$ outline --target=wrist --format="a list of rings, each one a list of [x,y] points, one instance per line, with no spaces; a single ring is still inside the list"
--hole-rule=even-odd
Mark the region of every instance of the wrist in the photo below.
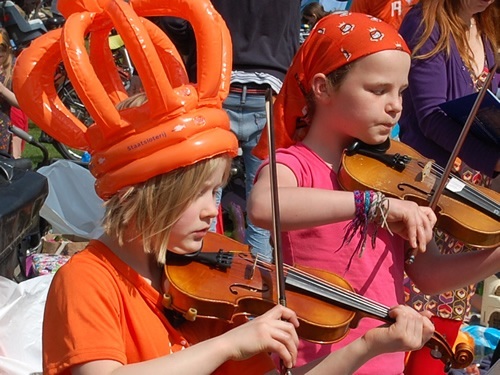
[[[227,338],[228,334],[222,334],[211,339],[208,341],[213,341],[213,347],[217,349],[217,354],[221,356],[220,360],[224,363],[230,360],[239,360],[238,352],[234,344]]]
[[[333,360],[335,367],[337,371],[336,374],[352,374],[368,361],[373,358],[382,353],[379,349],[377,345],[373,345],[363,334],[363,336],[352,342],[348,345],[338,350],[330,355],[330,360]],[[347,361],[339,361],[340,358],[351,358]],[[333,367],[327,366],[331,369]]]

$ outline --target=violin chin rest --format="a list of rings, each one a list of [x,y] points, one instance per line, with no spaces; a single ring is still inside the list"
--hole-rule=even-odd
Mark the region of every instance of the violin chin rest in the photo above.
[[[377,153],[384,153],[390,148],[391,142],[390,138],[387,138],[385,141],[379,144],[373,145],[367,144],[359,140],[355,140],[346,150],[346,154],[350,156],[351,156],[359,152],[360,148],[361,149]]]

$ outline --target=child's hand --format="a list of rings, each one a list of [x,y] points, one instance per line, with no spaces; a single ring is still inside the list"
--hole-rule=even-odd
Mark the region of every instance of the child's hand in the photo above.
[[[389,206],[387,220],[390,230],[407,240],[412,248],[416,249],[420,252],[425,252],[426,246],[433,238],[433,228],[437,220],[435,213],[428,207],[420,206],[413,202],[394,198],[388,198]]]
[[[396,322],[388,326],[384,326],[370,330],[365,334],[364,338],[372,349],[382,353],[387,353],[401,351],[408,351],[420,349],[432,336],[434,332],[434,326],[428,317],[431,314],[427,312],[419,313],[410,307],[406,306],[396,306],[391,309],[389,313],[390,317],[395,318]]]
[[[229,359],[236,360],[243,360],[262,352],[273,352],[278,354],[287,368],[292,368],[295,363],[297,356],[297,348],[299,341],[296,331],[299,323],[295,313],[291,310],[285,307],[278,305],[266,313],[223,334],[219,339],[224,340],[226,345],[232,351]]]

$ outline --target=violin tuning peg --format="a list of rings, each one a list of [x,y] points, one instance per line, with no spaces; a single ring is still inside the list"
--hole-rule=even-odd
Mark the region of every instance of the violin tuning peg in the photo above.
[[[451,370],[452,366],[452,364],[449,360],[445,365],[444,370],[445,373],[447,373]]]
[[[440,359],[442,357],[442,353],[440,352],[438,347],[436,346],[435,345],[434,349],[431,350],[431,356],[436,359]]]

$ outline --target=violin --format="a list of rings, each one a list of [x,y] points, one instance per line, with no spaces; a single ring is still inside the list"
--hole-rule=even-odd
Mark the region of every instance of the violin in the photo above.
[[[221,319],[229,324],[251,316],[261,315],[278,304],[274,265],[253,256],[247,246],[221,235],[209,232],[205,237],[202,249],[193,255],[180,255],[168,253],[164,271],[168,284],[164,297],[164,306],[181,314],[187,320],[194,321],[198,318]],[[288,307],[295,311],[300,322],[297,332],[300,337],[313,342],[322,343],[332,343],[343,339],[351,327],[355,327],[362,317],[371,317],[390,324],[395,322],[389,315],[389,309],[381,304],[357,294],[345,279],[335,274],[305,267],[293,267],[284,265],[286,299]],[[436,331],[426,345],[432,349],[430,354],[444,362],[447,368],[465,368],[473,361],[473,348],[469,345],[461,343],[457,345],[455,354],[445,339]]]
[[[372,189],[380,191],[389,196],[414,201],[420,205],[428,205],[444,170],[431,160],[425,158],[415,150],[403,143],[388,139],[384,144],[373,146],[357,141],[344,152],[341,167],[338,174],[339,183],[343,189],[348,191]],[[476,247],[498,247],[500,243],[500,194],[488,188],[473,185],[452,175],[448,179],[445,189],[439,198],[435,212],[438,220],[436,226],[463,242]]]

